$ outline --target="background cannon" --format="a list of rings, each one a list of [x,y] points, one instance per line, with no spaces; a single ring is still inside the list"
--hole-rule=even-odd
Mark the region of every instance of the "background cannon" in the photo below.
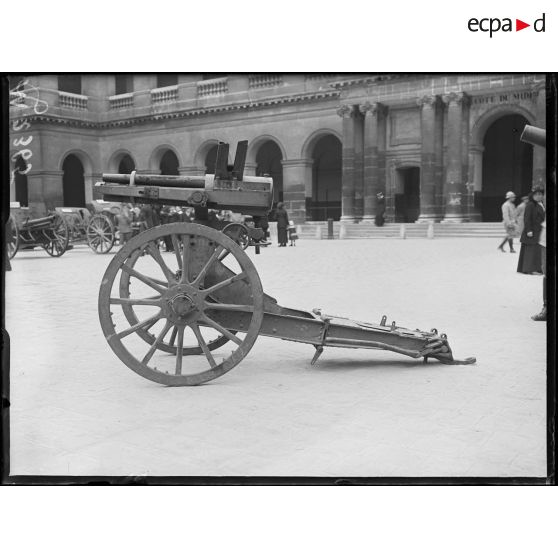
[[[131,239],[112,259],[103,277],[99,293],[98,308],[102,330],[108,343],[121,361],[143,377],[165,385],[197,385],[219,377],[241,362],[260,335],[314,345],[313,365],[326,347],[363,348],[392,351],[414,358],[434,358],[445,364],[472,364],[476,359],[455,360],[446,337],[434,329],[428,332],[400,327],[383,317],[378,325],[325,314],[317,310],[311,312],[284,307],[264,292],[254,263],[235,241],[199,218],[204,209],[232,209],[255,215],[263,215],[272,207],[273,183],[269,177],[243,177],[243,141],[238,148],[234,167],[224,170],[222,164],[218,164],[216,174],[203,177],[203,188],[191,184],[201,184],[202,178],[174,177],[154,177],[147,175],[103,175],[105,182],[96,186],[95,195],[106,199],[142,203],[154,200],[197,208],[198,223],[173,223],[152,228]],[[170,237],[174,250],[163,254],[158,248],[165,237]],[[220,144],[218,152],[218,163],[228,151],[226,144]],[[107,184],[108,180],[120,185]]]
[[[526,125],[521,135],[520,140],[526,143],[541,147],[546,147],[546,130],[530,125]]]

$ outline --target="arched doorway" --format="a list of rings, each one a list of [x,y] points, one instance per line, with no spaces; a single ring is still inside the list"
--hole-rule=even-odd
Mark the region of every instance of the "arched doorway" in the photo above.
[[[415,166],[400,168],[396,170],[397,180],[396,190],[394,198],[395,216],[395,222],[404,223],[413,223],[418,220],[420,213],[420,167]]]
[[[135,163],[131,156],[127,154],[125,154],[120,161],[118,167],[118,174],[130,174],[135,168]]]
[[[76,155],[70,154],[65,159],[62,166],[63,174],[63,202],[65,207],[85,207],[85,192],[84,169],[80,160]]]
[[[274,204],[283,200],[283,171],[281,162],[282,158],[282,154],[281,150],[275,141],[271,140],[266,140],[259,148],[256,155],[256,176],[268,175],[273,179],[274,199]]]
[[[177,157],[173,151],[169,150],[164,152],[161,158],[160,165],[160,170],[162,175],[179,175],[178,167],[179,165]]]
[[[312,196],[307,202],[307,214],[312,221],[319,221],[331,218],[339,221],[341,214],[342,166],[342,145],[340,140],[333,135],[325,135],[318,140],[313,148],[311,156],[313,160],[312,177]]]
[[[482,170],[482,191],[480,209],[483,221],[492,222],[502,221],[501,206],[505,200],[505,192],[514,191],[518,197],[529,192],[531,188],[533,168],[533,146],[520,141],[520,137],[525,125],[529,123],[524,116],[517,114],[503,116],[495,121],[488,129],[485,134],[483,143],[484,147]]]
[[[15,201],[19,203],[21,207],[28,207],[28,185],[27,176],[24,172],[29,168],[23,157],[19,156],[16,159],[14,167],[15,195]]]

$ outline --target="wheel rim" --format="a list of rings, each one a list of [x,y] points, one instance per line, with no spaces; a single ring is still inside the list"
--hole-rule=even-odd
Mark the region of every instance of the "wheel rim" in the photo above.
[[[8,240],[7,245],[8,256],[10,260],[15,256],[18,250],[19,246],[19,233],[16,221],[12,216],[10,216],[7,223],[8,234],[7,236]]]
[[[86,231],[87,243],[94,252],[100,254],[108,253],[114,245],[115,241],[115,230],[113,224],[107,216],[102,214],[98,214],[93,216],[89,222]]]
[[[69,240],[69,230],[66,221],[58,215],[56,215],[51,227],[45,231],[45,236],[47,237],[47,241],[44,247],[48,254],[53,257],[59,257],[64,254],[67,248]]]
[[[247,354],[257,338],[263,317],[263,292],[257,271],[248,256],[229,238],[220,232],[201,225],[178,223],[153,228],[131,239],[115,256],[105,272],[99,294],[99,313],[102,329],[107,341],[120,360],[137,373],[153,381],[167,385],[197,385],[221,376],[239,363]],[[174,246],[174,253],[161,254],[157,247],[159,239],[170,235]],[[239,327],[225,327],[219,323],[219,311],[238,317]],[[209,331],[226,339],[215,344],[207,340]],[[227,348],[222,348],[225,342],[230,342]]]
[[[244,224],[238,223],[232,223],[223,228],[223,233],[230,237],[234,241],[244,250],[248,247],[250,240],[248,230]]]

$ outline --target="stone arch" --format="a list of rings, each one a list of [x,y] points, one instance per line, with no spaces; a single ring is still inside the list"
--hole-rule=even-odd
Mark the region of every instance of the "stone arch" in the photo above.
[[[92,200],[92,188],[96,180],[94,175],[92,159],[88,153],[82,150],[73,148],[66,151],[60,158],[58,164],[58,168],[61,172],[58,198],[62,204],[65,204],[64,198],[67,197],[69,190],[68,176],[64,177],[64,168],[69,156],[75,157],[81,164],[83,172],[79,179],[78,192],[74,192],[75,196],[70,195],[80,206],[84,205]]]
[[[83,166],[84,170],[84,175],[89,176],[93,174],[93,166],[91,158],[88,153],[82,150],[73,148],[68,150],[63,154],[59,160],[58,167],[59,170],[62,171],[64,162],[68,155],[75,155],[79,159]]]
[[[205,169],[206,163],[206,158],[209,153],[211,149],[218,145],[220,140],[216,139],[210,139],[203,142],[198,148],[194,156],[194,165],[201,169]]]
[[[173,152],[176,157],[178,161],[178,167],[182,166],[182,162],[177,148],[170,144],[161,144],[153,150],[152,154],[149,158],[149,168],[151,172],[159,173],[161,160],[165,152],[169,151]]]
[[[341,216],[342,204],[342,137],[334,131],[329,129],[319,129],[309,136],[303,145],[301,152],[305,160],[309,161],[310,168],[309,185],[306,194],[306,213],[309,219],[315,221],[321,221],[331,218],[339,220]]]
[[[256,158],[259,150],[266,142],[271,141],[275,143],[278,147],[281,153],[282,160],[285,160],[287,158],[286,153],[286,149],[282,143],[276,136],[268,134],[265,134],[258,136],[253,140],[249,144],[247,155],[246,162],[251,165],[256,165]]]
[[[305,141],[302,146],[301,151],[301,158],[311,159],[313,151],[318,141],[323,137],[329,135],[334,135],[342,144],[342,135],[337,131],[333,129],[327,128],[322,128],[313,132]]]
[[[470,147],[482,147],[485,134],[490,126],[500,118],[504,116],[518,114],[524,117],[530,124],[534,124],[536,120],[535,115],[522,106],[514,104],[504,104],[489,109],[481,114],[471,128],[470,137]]]
[[[110,173],[117,173],[121,162],[126,156],[130,157],[137,166],[136,160],[129,150],[125,149],[119,149],[113,153],[110,157],[106,167]]]

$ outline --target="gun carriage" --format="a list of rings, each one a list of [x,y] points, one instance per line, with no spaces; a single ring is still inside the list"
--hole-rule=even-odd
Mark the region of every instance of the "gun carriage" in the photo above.
[[[116,213],[121,212],[121,203],[116,203],[100,202],[96,201],[88,204],[91,209],[82,207],[56,207],[55,211],[67,224],[69,232],[69,239],[72,244],[86,243],[96,254],[104,254],[110,252],[116,241]]]
[[[314,345],[313,365],[326,347],[363,348],[392,351],[414,358],[433,358],[445,364],[472,364],[476,359],[455,360],[445,334],[402,328],[384,316],[378,325],[325,314],[318,310],[312,312],[284,307],[264,292],[254,264],[245,251],[223,232],[210,227],[204,217],[209,209],[227,209],[254,216],[255,223],[271,209],[273,198],[273,181],[266,177],[244,177],[243,173],[247,142],[239,142],[233,168],[227,168],[228,144],[219,144],[215,174],[203,177],[103,174],[103,182],[95,186],[96,197],[114,201],[187,205],[196,208],[196,222],[168,224],[152,228],[131,239],[114,257],[104,274],[99,293],[98,308],[102,330],[108,343],[121,361],[134,371],[147,379],[170,386],[197,385],[219,377],[241,362],[260,335]],[[159,243],[163,237],[171,237],[174,253],[160,253]],[[261,229],[248,227],[248,233],[258,251],[257,240],[262,238]]]
[[[41,246],[51,257],[61,257],[68,248],[69,238],[69,230],[65,221],[55,212],[39,218],[33,218],[29,208],[22,207],[10,209],[10,216],[7,222],[7,246],[8,256],[11,260],[19,250],[33,249]]]

